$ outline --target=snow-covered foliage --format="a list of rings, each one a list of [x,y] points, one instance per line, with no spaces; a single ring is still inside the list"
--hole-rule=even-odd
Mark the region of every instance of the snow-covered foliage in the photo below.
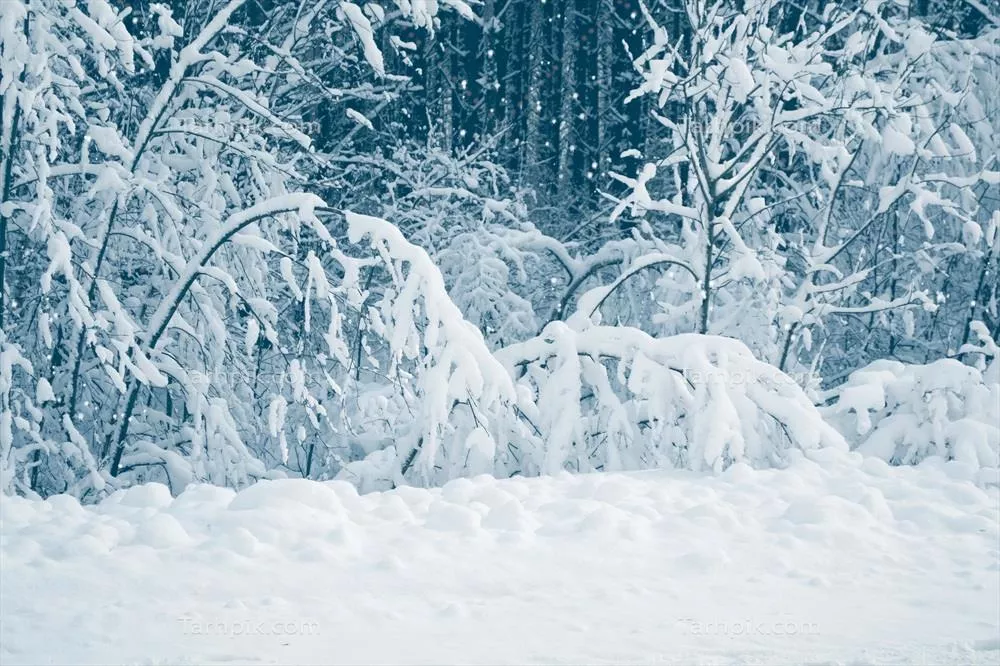
[[[565,468],[581,471],[635,469],[660,466],[721,470],[739,461],[756,467],[781,466],[789,449],[807,450],[846,446],[839,434],[824,422],[799,385],[773,366],[755,359],[747,347],[734,339],[694,334],[679,335],[656,339],[633,327],[590,326],[578,331],[561,322],[551,322],[539,337],[504,349],[499,355],[513,372],[520,374],[519,386],[520,408],[539,433],[539,445],[519,460],[523,472],[553,473]]]
[[[977,369],[953,359],[942,359],[926,365],[907,365],[896,361],[880,360],[852,373],[845,384],[832,391],[833,405],[824,409],[832,422],[839,423],[855,449],[863,454],[875,456],[893,464],[914,464],[933,456],[946,460],[954,460],[975,467],[1000,468],[1000,425],[997,420],[1000,397],[1000,383]]]
[[[434,469],[443,465],[446,479],[465,470],[449,470],[462,456],[446,450],[439,454],[448,443],[466,440],[485,450],[488,464],[497,445],[488,427],[515,398],[513,382],[500,363],[493,357],[479,330],[468,322],[449,297],[440,272],[423,250],[407,241],[396,227],[381,219],[348,213],[349,234],[353,241],[367,240],[393,274],[394,288],[386,292],[378,303],[369,306],[373,332],[388,342],[388,358],[382,373],[400,383],[400,390],[411,418],[397,418],[392,447],[406,459],[401,474],[414,462],[418,477],[428,482],[441,480]],[[460,403],[468,416],[463,419],[454,413]],[[419,327],[414,324],[418,312],[424,320]],[[412,387],[402,385],[411,376]]]
[[[238,486],[283,469],[310,475],[314,455],[326,464],[359,418],[342,387],[363,358],[380,369],[393,394],[422,397],[413,433],[433,443],[449,413],[448,399],[480,400],[489,408],[511,381],[478,364],[469,334],[427,255],[404,240],[393,226],[363,217],[348,220],[302,188],[320,157],[285,105],[315,83],[293,52],[320,46],[295,40],[313,21],[348,20],[375,75],[382,74],[369,23],[358,7],[343,2],[338,15],[320,15],[323,3],[273,17],[269,47],[239,39],[254,18],[241,0],[232,0],[185,31],[159,4],[149,37],[130,36],[120,12],[102,0],[61,12],[62,3],[35,0],[4,4],[2,83],[4,121],[3,266],[11,275],[0,310],[16,314],[3,322],[3,476],[6,490],[86,496],[123,484],[157,478],[178,489],[195,480]],[[384,266],[398,296],[373,307],[360,278]],[[345,255],[328,227],[338,226],[357,242],[368,235],[375,252],[357,259]],[[405,387],[415,368],[401,368],[403,359],[417,359],[415,387]],[[420,5],[413,18],[426,23],[434,11]],[[156,82],[137,92],[128,85],[146,77]],[[370,318],[375,333],[363,338],[360,323]],[[421,298],[426,318],[418,324],[413,309]],[[263,92],[285,89],[287,98]]]
[[[361,3],[341,1],[247,2],[5,0],[0,18],[0,486],[4,492],[46,496],[65,492],[92,502],[129,485],[157,481],[176,491],[198,482],[241,488],[266,477],[346,478],[365,490],[444,483],[456,477],[675,466],[696,469],[786,465],[795,452],[846,447],[836,425],[856,448],[902,464],[936,453],[989,467],[996,449],[996,355],[1000,325],[998,184],[998,25],[977,8],[978,29],[955,32],[890,0],[838,3],[805,11],[785,0],[721,1],[600,2],[591,18],[567,0],[500,7],[493,1]],[[524,54],[493,48],[521,28]],[[821,412],[810,401],[850,377]]]
[[[929,457],[958,461],[973,468],[1000,468],[1000,350],[983,323],[976,320],[972,327],[980,342],[963,346],[962,353],[975,356],[973,363],[965,364],[951,358],[941,359],[926,365],[906,364],[889,360],[880,360],[853,372],[845,383],[827,392],[823,397],[829,404],[821,409],[831,423],[840,429],[854,449],[894,464],[915,464]]]
[[[534,307],[549,305],[536,288],[537,274],[529,278],[529,273],[547,269],[538,249],[524,245],[526,239],[540,236],[528,220],[523,194],[514,187],[506,170],[483,156],[484,150],[452,156],[437,149],[419,149],[400,147],[387,158],[372,158],[365,160],[369,167],[387,172],[387,194],[380,191],[368,206],[400,228],[409,240],[423,247],[442,270],[451,297],[467,319],[476,324],[493,347],[521,340],[536,333],[541,327]]]
[[[643,9],[653,42],[633,63],[643,79],[629,98],[649,98],[663,137],[641,158],[646,162],[634,177],[616,176],[628,189],[612,213],[613,222],[628,213],[640,220],[636,232],[667,244],[682,270],[669,279],[636,287],[653,295],[639,324],[660,323],[660,333],[694,331],[733,335],[780,368],[806,372],[817,362],[835,371],[870,347],[829,349],[825,341],[870,330],[891,328],[889,317],[905,322],[938,309],[936,267],[955,262],[995,264],[993,234],[981,231],[995,206],[982,206],[985,191],[999,182],[994,158],[979,159],[969,136],[974,130],[995,133],[974,81],[986,75],[997,53],[995,35],[977,40],[940,40],[891,1],[830,4],[807,22],[789,25],[774,3],[754,0],[735,10],[730,2],[680,2],[692,32],[678,36],[660,24],[672,16]],[[955,69],[945,65],[963,58],[966,64]]]

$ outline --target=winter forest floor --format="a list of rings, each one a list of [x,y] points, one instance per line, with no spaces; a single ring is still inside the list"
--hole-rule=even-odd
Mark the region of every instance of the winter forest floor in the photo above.
[[[360,496],[348,484],[294,480],[260,483],[240,493],[207,486],[194,486],[173,501],[163,485],[139,486],[84,509],[64,495],[42,502],[2,498],[0,664],[13,664],[652,663],[996,664],[1000,659],[999,492],[994,482],[978,488],[961,465],[941,463],[899,468],[851,454],[826,451],[797,460],[789,469],[756,471],[739,464],[720,476],[661,471],[497,480],[481,477],[453,482],[438,491],[408,488]]]

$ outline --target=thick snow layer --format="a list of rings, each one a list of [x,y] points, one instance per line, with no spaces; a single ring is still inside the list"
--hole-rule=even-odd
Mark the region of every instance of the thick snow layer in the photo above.
[[[42,502],[6,497],[2,501],[0,664],[436,663],[706,663],[995,664],[1000,658],[1000,589],[997,487],[970,483],[971,469],[956,463],[931,463],[899,469],[849,453],[826,450],[796,456],[789,469],[754,471],[740,463],[718,476],[672,471],[499,480],[483,477],[453,482],[438,490],[405,489],[359,496],[346,482],[264,481],[239,493],[208,486],[193,486],[175,499],[159,484],[136,487],[89,508],[64,495]]]

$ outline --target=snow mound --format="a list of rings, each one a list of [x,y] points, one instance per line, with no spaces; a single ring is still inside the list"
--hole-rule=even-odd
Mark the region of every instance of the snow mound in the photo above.
[[[739,463],[717,476],[675,470],[505,479],[478,476],[434,489],[403,488],[360,496],[345,482],[263,481],[239,493],[195,485],[171,501],[159,486],[139,486],[88,507],[62,495],[43,502],[8,496],[0,505],[0,590],[0,660],[3,664],[70,663],[220,664],[225,663],[997,663],[1000,577],[1000,489],[973,485],[952,461],[896,467],[853,453],[822,449],[791,453],[786,470],[756,470]]]
[[[952,359],[943,359],[927,365],[910,365],[888,360],[880,360],[852,373],[846,383],[832,391],[833,404],[823,409],[828,420],[839,428],[855,450],[893,464],[914,464],[931,457],[963,463],[973,475],[983,469],[982,479],[994,478],[996,468],[1000,467],[1000,383],[986,373]]]

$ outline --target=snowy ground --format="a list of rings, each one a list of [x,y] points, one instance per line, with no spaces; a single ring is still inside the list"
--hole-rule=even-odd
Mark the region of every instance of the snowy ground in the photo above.
[[[755,471],[739,466],[718,477],[671,471],[495,481],[485,478],[453,482],[441,490],[404,489],[359,497],[348,484],[289,481],[261,483],[239,494],[201,485],[172,501],[163,486],[138,487],[87,509],[64,497],[42,502],[3,498],[0,657],[1,664],[458,663],[698,663],[995,664],[1000,660],[1000,567],[997,488],[980,489],[954,464],[899,469],[851,455],[824,452],[819,463],[804,458],[785,471]]]

